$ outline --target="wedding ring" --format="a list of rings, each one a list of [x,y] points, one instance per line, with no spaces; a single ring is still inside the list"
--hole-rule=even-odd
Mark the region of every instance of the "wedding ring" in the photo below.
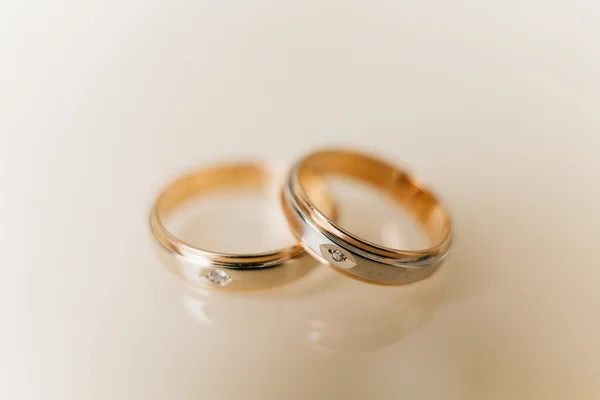
[[[262,289],[286,284],[303,276],[319,264],[306,254],[302,247],[297,243],[287,248],[259,253],[249,254],[231,254],[211,251],[199,248],[185,242],[166,229],[166,220],[173,212],[196,197],[210,192],[232,188],[267,189],[271,178],[268,168],[259,164],[241,164],[221,166],[205,169],[179,179],[164,189],[153,206],[150,221],[152,233],[160,245],[158,248],[162,261],[179,276],[190,282],[217,288],[240,290]],[[312,182],[312,196],[316,196],[321,207],[331,213],[335,213],[334,205],[324,189],[324,185],[317,182]]]
[[[449,216],[437,198],[428,190],[417,184],[409,174],[387,163],[367,155],[345,151],[322,151],[309,155],[300,161],[290,170],[282,192],[282,203],[286,216],[294,234],[309,253],[321,261],[348,275],[368,282],[389,285],[401,285],[415,282],[431,276],[441,265],[451,246],[451,225]],[[324,178],[328,175],[339,175],[356,179],[370,184],[389,195],[398,203],[412,213],[423,226],[431,242],[431,247],[420,250],[404,250],[391,248],[376,244],[361,238],[340,227],[331,217],[328,210],[323,208],[314,201],[312,183],[318,178]]]

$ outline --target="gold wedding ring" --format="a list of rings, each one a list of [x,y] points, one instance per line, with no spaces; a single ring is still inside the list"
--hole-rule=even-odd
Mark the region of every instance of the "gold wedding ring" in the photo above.
[[[428,190],[420,186],[405,172],[387,163],[367,155],[346,151],[321,151],[307,156],[292,167],[283,188],[282,203],[286,216],[294,234],[308,252],[319,260],[352,277],[374,283],[389,285],[401,285],[415,282],[430,276],[440,267],[451,246],[451,225],[449,216],[437,198]],[[312,194],[315,193],[314,182],[319,181],[329,175],[338,175],[353,178],[370,184],[389,195],[399,204],[411,212],[423,226],[431,242],[431,247],[420,250],[404,250],[391,248],[370,242],[351,233],[339,226],[331,216],[330,210],[323,208]]]
[[[260,164],[248,163],[249,164],[228,165],[205,169],[179,179],[164,189],[155,203],[151,213],[151,230],[159,245],[161,258],[172,270],[185,279],[191,282],[217,288],[245,290],[260,289],[283,285],[302,277],[319,263],[315,262],[308,263],[299,261],[308,256],[298,243],[287,248],[252,254],[231,254],[212,251],[196,247],[180,239],[166,229],[166,221],[172,212],[196,197],[210,192],[234,188],[265,189],[272,178],[269,169]],[[315,181],[308,190],[322,209],[331,215],[335,215],[335,208],[322,183]]]

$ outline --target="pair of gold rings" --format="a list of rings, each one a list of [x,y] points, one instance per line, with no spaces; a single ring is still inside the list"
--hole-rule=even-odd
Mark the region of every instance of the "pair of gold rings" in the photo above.
[[[368,155],[354,152],[333,150],[312,153],[297,162],[289,171],[281,191],[281,203],[288,222],[299,243],[287,248],[255,254],[231,254],[208,251],[186,243],[167,230],[165,222],[171,212],[198,195],[231,187],[264,187],[269,183],[270,172],[265,166],[254,164],[231,165],[205,169],[175,181],[160,194],[151,212],[151,229],[160,246],[165,262],[188,281],[213,287],[240,290],[263,289],[286,284],[299,278],[313,269],[298,261],[303,257],[312,257],[351,277],[371,283],[386,285],[402,285],[416,282],[430,276],[440,267],[451,246],[451,224],[448,214],[437,198],[428,190],[420,186],[409,174],[390,164]],[[336,223],[338,211],[336,205],[327,189],[326,178],[332,175],[340,175],[368,183],[391,196],[393,200],[412,213],[423,226],[432,246],[421,250],[405,250],[386,247],[366,240],[344,229]]]

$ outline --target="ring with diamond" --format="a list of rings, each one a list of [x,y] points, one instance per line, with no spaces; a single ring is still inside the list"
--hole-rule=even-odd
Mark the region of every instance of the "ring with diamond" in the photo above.
[[[239,188],[265,189],[271,180],[270,170],[263,165],[252,163],[219,166],[202,170],[182,178],[169,185],[159,196],[151,212],[150,224],[152,232],[159,244],[158,253],[163,262],[179,276],[190,282],[210,287],[238,290],[255,290],[284,285],[305,275],[318,265],[317,261],[308,256],[298,243],[283,249],[251,254],[232,254],[215,252],[199,248],[185,242],[174,235],[166,227],[166,221],[172,212],[184,205],[194,198],[210,192],[234,187]],[[335,215],[335,207],[323,184],[314,181],[311,186],[314,190],[311,195],[316,196],[322,208]]]
[[[390,164],[364,154],[346,151],[321,151],[307,156],[291,168],[282,191],[282,203],[286,216],[294,234],[304,248],[319,260],[352,277],[372,283],[388,285],[400,285],[416,282],[432,275],[441,265],[451,246],[451,225],[449,215],[436,197],[428,190],[417,184],[409,174]],[[312,184],[318,178],[324,179],[329,175],[338,175],[359,180],[372,185],[390,195],[394,201],[410,211],[423,226],[431,243],[431,247],[421,250],[403,250],[382,246],[361,238],[340,227],[314,199]]]

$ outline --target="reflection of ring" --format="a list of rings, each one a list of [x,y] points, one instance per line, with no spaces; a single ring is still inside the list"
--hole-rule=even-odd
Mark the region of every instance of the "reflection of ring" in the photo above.
[[[451,246],[451,228],[449,216],[433,194],[420,186],[406,173],[389,164],[366,155],[343,151],[322,151],[310,155],[299,162],[291,169],[283,189],[283,207],[293,232],[307,251],[320,260],[353,277],[375,283],[393,285],[413,283],[429,276],[435,272],[443,261]],[[312,182],[317,178],[322,178],[327,175],[341,175],[361,180],[373,185],[387,193],[397,202],[411,211],[423,225],[433,245],[425,250],[400,250],[382,246],[363,239],[345,230],[329,218],[328,211],[320,207],[313,197]]]
[[[240,289],[259,289],[282,285],[299,278],[309,272],[305,263],[301,269],[296,259],[306,254],[299,244],[278,250],[251,254],[230,254],[213,252],[195,247],[181,240],[168,231],[165,225],[165,220],[171,212],[196,196],[212,191],[233,187],[266,188],[269,180],[269,172],[263,167],[256,164],[243,164],[217,167],[203,170],[177,180],[166,188],[157,199],[151,214],[151,230],[161,246],[159,249],[164,261],[179,275],[191,282],[204,284],[215,288]],[[334,213],[333,206],[319,182],[313,182],[311,194],[319,199],[320,205],[329,212]]]
[[[400,287],[381,287],[373,285],[363,285],[359,282],[329,271],[317,271],[299,284],[269,291],[251,291],[223,294],[190,285],[177,285],[176,294],[182,296],[184,309],[193,320],[215,331],[225,342],[236,341],[242,337],[249,340],[256,338],[276,337],[309,345],[312,350],[329,354],[368,352],[386,347],[403,339],[424,326],[444,301],[443,284],[453,265],[446,265],[430,278],[411,285]],[[304,257],[302,263],[319,263],[310,257]],[[347,306],[350,298],[352,307]]]
[[[330,354],[335,353],[362,352],[380,349],[402,340],[409,335],[422,328],[442,304],[443,298],[442,285],[448,275],[450,265],[446,265],[443,269],[429,278],[414,284],[401,287],[390,287],[384,288],[373,285],[363,285],[363,289],[356,286],[359,282],[343,278],[348,284],[326,292],[322,292],[306,298],[300,306],[293,303],[293,312],[287,312],[289,323],[301,324],[295,328],[303,335],[303,340],[316,350]],[[348,307],[348,298],[352,298],[353,307]]]

